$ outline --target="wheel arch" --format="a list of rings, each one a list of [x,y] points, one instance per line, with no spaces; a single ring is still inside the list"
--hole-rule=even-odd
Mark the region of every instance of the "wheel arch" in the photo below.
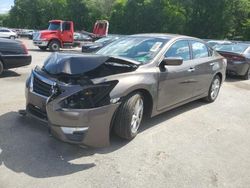
[[[215,76],[219,76],[221,80],[221,84],[223,81],[223,74],[221,72],[217,72],[214,76],[215,78]]]
[[[138,93],[142,94],[144,105],[145,103],[144,110],[144,118],[150,118],[152,114],[153,108],[153,97],[150,92],[146,89],[142,88],[137,88],[139,89],[134,89],[136,90],[131,91],[123,97],[122,96],[121,102],[123,102],[127,97],[132,95],[133,94]],[[111,119],[110,132],[113,129],[114,123],[115,118],[118,110],[120,107],[120,105],[116,110],[114,114],[113,113],[112,121]]]

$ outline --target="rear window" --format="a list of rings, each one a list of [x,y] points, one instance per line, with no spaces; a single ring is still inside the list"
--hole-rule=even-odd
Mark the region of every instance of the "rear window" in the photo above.
[[[193,58],[195,59],[200,58],[204,58],[209,56],[209,54],[207,46],[203,43],[196,41],[191,41],[192,50],[193,54]]]
[[[249,46],[250,45],[242,44],[231,44],[225,45],[225,44],[223,45],[216,45],[215,48],[216,51],[218,51],[231,52],[236,53],[244,53]]]

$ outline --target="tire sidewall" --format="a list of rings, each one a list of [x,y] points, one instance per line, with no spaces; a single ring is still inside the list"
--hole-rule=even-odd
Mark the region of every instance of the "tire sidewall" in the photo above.
[[[55,52],[60,50],[60,46],[59,42],[54,40],[55,41],[52,41],[50,42],[49,47],[50,51]],[[56,50],[53,46],[53,45],[57,45],[58,48]]]
[[[0,74],[1,76],[4,70],[4,67],[2,61],[0,59]]]
[[[140,121],[138,128],[135,133],[132,130],[132,126],[131,126],[133,114],[134,114],[134,109],[137,101],[141,98],[143,101],[144,104],[143,96],[142,94],[138,92],[134,92],[125,97],[123,101],[115,114],[114,123],[113,129],[118,136],[127,140],[131,140],[136,137],[142,121]],[[143,113],[142,116],[141,118],[143,118]],[[143,108],[144,110],[144,105]]]

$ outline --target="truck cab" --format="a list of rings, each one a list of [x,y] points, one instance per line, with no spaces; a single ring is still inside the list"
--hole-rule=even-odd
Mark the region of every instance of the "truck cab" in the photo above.
[[[66,46],[73,46],[74,42],[74,23],[71,21],[56,20],[53,20],[49,21],[49,26],[47,30],[44,30],[33,34],[33,45],[38,46],[41,50],[45,50],[48,48],[52,51],[59,51],[61,47],[62,48]],[[106,20],[97,20],[95,24],[93,29],[93,33],[85,32],[87,31],[83,31],[81,32],[89,36],[94,40],[107,36],[109,27],[109,22]]]
[[[72,46],[74,41],[74,25],[72,21],[52,20],[49,22],[49,26],[47,30],[43,30],[39,32],[34,34],[33,39],[33,45],[38,46],[41,50],[45,50],[48,48],[52,51],[57,51],[61,48],[65,47],[66,46]]]

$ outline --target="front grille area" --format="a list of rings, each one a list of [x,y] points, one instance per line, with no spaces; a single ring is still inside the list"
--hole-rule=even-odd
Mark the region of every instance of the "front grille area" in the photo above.
[[[31,114],[41,119],[46,120],[47,120],[47,113],[46,112],[41,110],[41,109],[30,104],[28,104],[27,109]]]
[[[51,85],[44,82],[39,79],[35,76],[34,75],[33,86],[33,91],[38,94],[48,97],[51,95],[51,87],[52,87]]]

